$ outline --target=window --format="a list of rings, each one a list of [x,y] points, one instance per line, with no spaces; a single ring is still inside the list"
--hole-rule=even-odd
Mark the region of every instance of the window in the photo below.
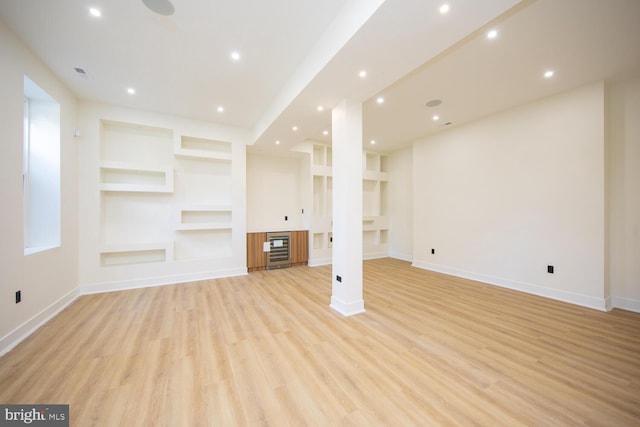
[[[23,160],[23,214],[24,236],[24,254],[27,255],[60,246],[61,215],[60,188],[60,104],[26,76],[24,80]]]

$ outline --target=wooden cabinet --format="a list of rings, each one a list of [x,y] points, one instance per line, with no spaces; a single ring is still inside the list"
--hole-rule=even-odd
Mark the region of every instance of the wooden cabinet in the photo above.
[[[309,248],[308,239],[308,231],[304,230],[305,231],[291,231],[291,266],[300,265],[306,265],[308,261]]]
[[[262,270],[266,269],[268,253],[264,251],[264,242],[268,241],[267,236],[267,232],[257,232],[253,233],[247,233],[247,268],[248,272]],[[306,265],[308,261],[309,246],[308,243],[308,231],[290,231],[290,262],[291,266],[302,265]]]
[[[266,268],[267,254],[263,249],[263,244],[266,240],[266,232],[259,232],[255,233],[247,233],[247,268],[249,272],[258,270],[262,270]]]

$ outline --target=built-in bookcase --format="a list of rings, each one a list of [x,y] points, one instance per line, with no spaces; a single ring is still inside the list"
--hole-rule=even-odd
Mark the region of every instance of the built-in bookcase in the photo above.
[[[368,258],[386,256],[388,252],[388,214],[387,210],[388,184],[387,157],[383,154],[365,151],[362,158],[363,164],[363,257]],[[311,155],[313,191],[313,218],[310,233],[310,264],[318,264],[331,262],[333,241],[332,230],[332,204],[333,192],[332,169],[332,152],[330,146],[322,144],[313,144]]]
[[[99,254],[101,267],[127,266],[152,263],[168,263],[187,260],[228,258],[232,256],[233,205],[232,188],[232,143],[193,136],[179,130],[113,121],[101,120],[100,125],[100,149],[99,184],[101,209],[100,228],[101,245]]]

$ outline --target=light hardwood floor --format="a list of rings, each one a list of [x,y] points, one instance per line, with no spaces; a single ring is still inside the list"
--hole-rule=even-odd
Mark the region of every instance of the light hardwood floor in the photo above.
[[[0,360],[0,403],[70,403],[71,426],[134,426],[337,425],[354,426],[505,425],[571,425],[640,426],[640,314],[622,311],[600,312],[413,268],[407,262],[387,259],[365,262],[364,279],[366,313],[346,319],[329,309],[331,267],[302,267],[252,273],[248,276],[96,295],[82,297]]]

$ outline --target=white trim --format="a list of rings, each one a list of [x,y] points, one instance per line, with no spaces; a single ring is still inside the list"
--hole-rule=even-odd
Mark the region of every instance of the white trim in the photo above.
[[[332,295],[330,307],[342,315],[346,317],[366,312],[365,311],[364,307],[364,303],[363,299],[348,303],[344,302],[333,296]]]
[[[389,257],[387,252],[369,252],[371,253],[367,253],[363,254],[363,260],[368,260],[385,258]]]
[[[50,250],[60,248],[60,244],[58,243],[59,244],[45,246],[35,247],[30,247],[24,248],[24,256],[26,256]]]
[[[65,295],[21,325],[5,336],[0,339],[0,357],[11,350],[21,342],[32,334],[43,325],[45,324],[77,299],[81,295],[77,287]]]
[[[616,308],[633,312],[640,313],[640,300],[618,297],[613,296],[611,299],[613,308]]]
[[[389,257],[392,258],[401,260],[409,262],[411,262],[413,261],[413,257],[412,256],[408,254],[404,254],[396,252],[391,252],[390,250],[389,255]]]
[[[168,285],[220,278],[238,276],[247,274],[247,268],[237,268],[239,269],[219,270],[215,271],[198,273],[146,278],[118,281],[81,285],[79,294],[83,295],[110,292]]]
[[[422,261],[413,261],[412,266],[423,269],[468,279],[502,287],[548,298],[578,305],[602,311],[607,311],[607,303],[605,298],[598,298],[566,291],[548,288],[537,285],[484,275],[444,266],[432,264]]]
[[[319,258],[315,259],[309,259],[308,262],[308,266],[313,267],[321,266],[326,265],[331,265],[332,263],[332,258]]]

